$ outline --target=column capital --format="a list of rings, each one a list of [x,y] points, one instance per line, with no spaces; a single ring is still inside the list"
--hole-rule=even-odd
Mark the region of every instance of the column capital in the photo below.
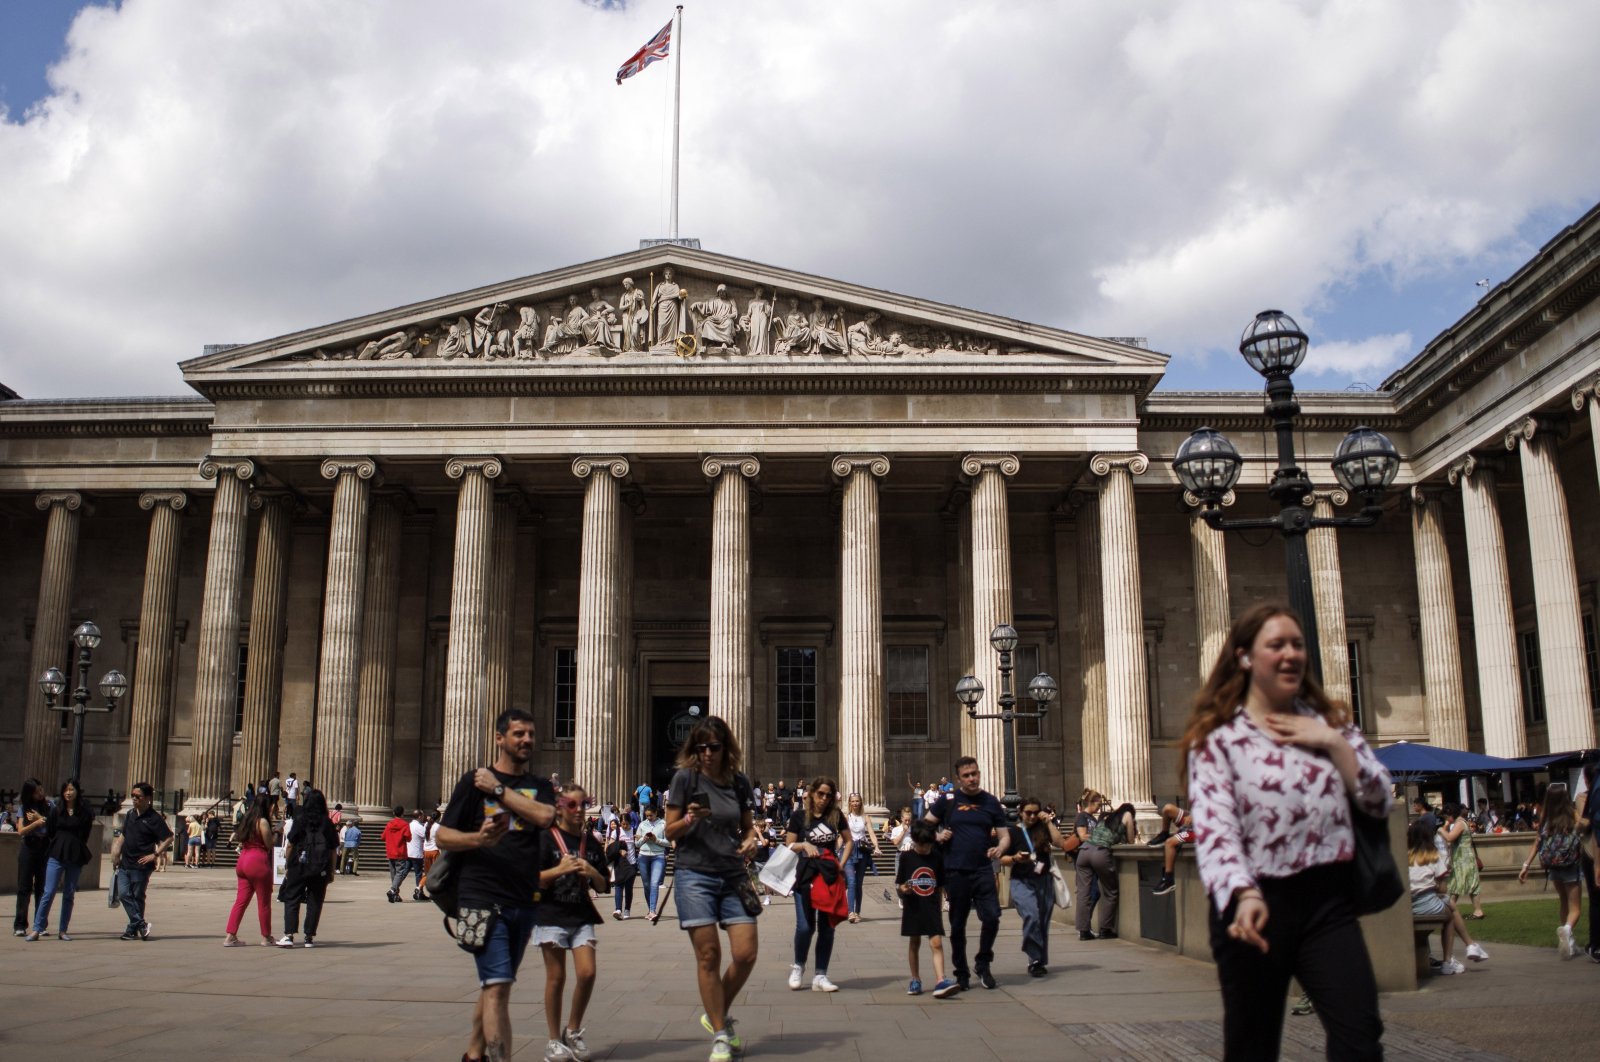
[[[847,478],[855,471],[864,471],[876,477],[886,476],[890,469],[890,462],[886,456],[879,454],[841,454],[833,457],[831,464],[832,473],[839,478]]]
[[[961,471],[969,477],[976,477],[986,470],[994,470],[1007,477],[1016,475],[1020,469],[1020,463],[1016,455],[999,453],[972,453],[964,456],[961,461]]]
[[[1097,477],[1107,477],[1114,471],[1124,471],[1131,475],[1142,475],[1148,468],[1149,460],[1146,454],[1137,451],[1131,452],[1097,454],[1092,457],[1089,464],[1090,471]]]
[[[1581,412],[1587,403],[1592,403],[1600,408],[1600,374],[1597,374],[1594,378],[1575,387],[1571,393],[1571,401],[1574,409]]]
[[[707,455],[702,460],[702,472],[707,478],[715,479],[721,476],[725,470],[734,470],[746,478],[752,479],[758,475],[761,468],[759,459],[751,455]]]
[[[571,465],[572,472],[577,478],[584,479],[601,470],[608,471],[612,477],[620,480],[626,478],[630,472],[630,464],[627,458],[617,455],[594,455],[576,457]]]
[[[1343,489],[1338,487],[1326,490],[1313,490],[1304,495],[1303,504],[1313,507],[1319,502],[1325,501],[1331,506],[1336,507],[1346,505],[1349,501],[1349,493]]]
[[[504,472],[504,462],[500,457],[491,455],[481,455],[479,456],[459,456],[448,459],[445,466],[446,475],[452,479],[461,479],[470,471],[478,472],[487,479],[496,479]]]
[[[180,511],[186,507],[188,502],[188,495],[182,491],[150,491],[142,493],[139,497],[138,503],[141,509],[150,511],[161,505],[169,507],[175,511]]]
[[[61,506],[70,511],[77,511],[84,508],[84,501],[81,493],[76,491],[44,491],[35,496],[35,507],[41,511],[47,511],[56,506]]]
[[[356,456],[338,456],[324,459],[320,467],[320,473],[324,479],[334,480],[347,472],[351,472],[361,479],[382,483],[382,477],[378,470],[375,460],[370,457]]]
[[[1186,490],[1182,494],[1183,504],[1195,511],[1190,514],[1192,518],[1200,518],[1205,510],[1201,498]],[[1219,507],[1231,507],[1237,501],[1235,490],[1230,489],[1220,498]]]
[[[1503,460],[1495,454],[1469,453],[1450,465],[1447,471],[1447,478],[1452,486],[1459,486],[1462,480],[1470,479],[1474,474],[1480,472],[1491,476],[1501,471]]]
[[[296,492],[284,489],[252,490],[247,506],[253,510],[263,510],[269,505],[284,507],[289,513],[297,515],[307,510],[304,501]]]
[[[1508,428],[1505,437],[1505,448],[1509,451],[1516,451],[1519,445],[1531,442],[1539,435],[1555,435],[1558,439],[1566,434],[1567,426],[1564,418],[1541,415],[1530,415],[1519,420]]]
[[[1447,489],[1443,484],[1435,483],[1419,483],[1411,486],[1407,492],[1407,496],[1412,506],[1422,508],[1430,505],[1439,507],[1445,498]]]
[[[242,481],[247,482],[255,477],[257,465],[249,458],[221,458],[208,454],[199,461],[198,470],[203,479],[218,479],[222,474],[227,473]]]

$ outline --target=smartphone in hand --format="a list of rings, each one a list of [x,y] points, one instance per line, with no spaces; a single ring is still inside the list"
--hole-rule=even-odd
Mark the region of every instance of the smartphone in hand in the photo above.
[[[698,805],[703,808],[710,810],[710,802],[708,793],[702,790],[698,790],[691,793],[689,799],[690,803]]]

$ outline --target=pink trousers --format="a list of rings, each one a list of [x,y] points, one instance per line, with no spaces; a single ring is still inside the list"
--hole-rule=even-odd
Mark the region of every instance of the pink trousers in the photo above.
[[[271,854],[265,848],[251,846],[241,849],[236,868],[238,880],[236,898],[227,921],[227,934],[237,934],[241,921],[253,895],[256,902],[260,931],[263,937],[271,937],[271,905],[272,871]]]

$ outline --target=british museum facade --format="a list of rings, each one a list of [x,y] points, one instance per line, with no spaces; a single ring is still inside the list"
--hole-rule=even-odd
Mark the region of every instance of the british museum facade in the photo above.
[[[1001,685],[990,630],[1011,623],[1019,703],[1033,674],[1048,671],[1061,690],[1047,715],[1015,726],[1020,790],[1069,806],[1082,784],[1145,805],[1181,791],[1176,739],[1234,608],[1284,594],[1284,545],[1277,533],[1212,531],[1171,469],[1178,445],[1203,425],[1226,432],[1245,459],[1226,514],[1267,517],[1277,452],[1261,393],[1158,391],[1167,358],[1148,350],[670,244],[203,355],[180,366],[191,393],[176,398],[0,400],[0,587],[10,605],[0,631],[0,777],[62,779],[73,752],[70,714],[47,711],[36,679],[54,665],[76,684],[73,630],[88,619],[102,631],[89,683],[114,666],[130,681],[115,710],[84,717],[83,777],[91,793],[146,780],[198,807],[280,770],[309,780],[348,808],[432,804],[463,769],[486,760],[492,719],[504,707],[528,708],[538,721],[537,768],[618,800],[642,780],[660,784],[687,724],[706,711],[730,720],[759,781],[830,775],[877,807],[904,804],[909,780],[936,780],[962,752],[979,755],[991,788],[1000,789],[1002,724],[966,717],[952,692],[961,675],[977,674],[991,710]],[[1600,209],[1571,225],[1375,391],[1302,392],[1294,441],[1321,516],[1360,510],[1328,470],[1336,445],[1358,424],[1386,433],[1402,459],[1374,527],[1312,531],[1309,549],[1325,681],[1375,741],[1418,740],[1512,756],[1595,745],[1597,580],[1600,576]]]

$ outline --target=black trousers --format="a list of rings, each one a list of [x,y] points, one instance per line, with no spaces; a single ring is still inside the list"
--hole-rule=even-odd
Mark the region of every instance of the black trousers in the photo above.
[[[978,969],[989,968],[994,956],[994,946],[1000,922],[1000,910],[994,874],[987,865],[976,870],[947,870],[946,891],[950,906],[949,936],[953,971],[957,980],[968,979],[970,975],[966,950],[966,925],[970,912],[976,907],[980,923],[979,948],[974,958]]]
[[[28,930],[31,926],[29,911],[30,897],[35,911],[42,898],[48,859],[44,849],[36,850],[25,841],[18,845],[16,910],[14,930]]]
[[[299,931],[301,901],[305,904],[307,910],[304,929],[306,938],[312,938],[317,934],[326,892],[329,884],[325,878],[307,879],[304,883],[304,891],[302,900],[285,904],[284,923],[284,934],[291,936]]]
[[[1581,860],[1582,872],[1587,892],[1589,907],[1587,947],[1592,951],[1600,948],[1600,908],[1600,887],[1597,887],[1595,879],[1595,862],[1584,853]]]
[[[1225,1058],[1231,1062],[1278,1059],[1290,977],[1297,978],[1312,1000],[1327,1035],[1328,1060],[1381,1060],[1383,1024],[1379,1013],[1376,982],[1357,920],[1349,901],[1350,875],[1347,864],[1311,868],[1283,879],[1264,879],[1260,884],[1269,913],[1264,935],[1270,945],[1267,954],[1227,936],[1235,905],[1219,915],[1213,906],[1210,913],[1210,939],[1223,995]]]

